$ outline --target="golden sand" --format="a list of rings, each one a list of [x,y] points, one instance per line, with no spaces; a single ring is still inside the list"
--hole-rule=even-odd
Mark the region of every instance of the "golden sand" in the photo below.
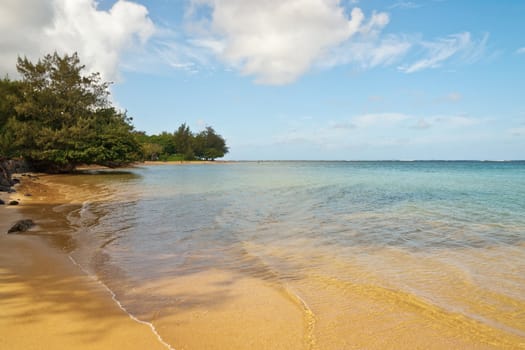
[[[115,304],[107,290],[87,276],[74,265],[65,253],[55,247],[46,238],[28,234],[6,234],[9,227],[19,219],[31,214],[28,203],[39,199],[26,197],[21,192],[12,194],[12,198],[21,200],[21,206],[0,206],[0,349],[167,349],[159,341],[148,325],[137,323]],[[47,199],[53,200],[50,195]]]

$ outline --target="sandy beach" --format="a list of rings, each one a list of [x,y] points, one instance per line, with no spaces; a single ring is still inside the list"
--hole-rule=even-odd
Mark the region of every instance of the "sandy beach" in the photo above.
[[[47,189],[28,186],[23,179],[23,187],[9,197],[22,200],[20,206],[0,206],[0,303],[2,311],[0,318],[0,349],[166,349],[148,325],[139,323],[130,318],[112,299],[110,293],[101,285],[82,272],[68,257],[67,253],[57,248],[54,243],[45,237],[33,235],[29,232],[21,234],[6,234],[7,230],[19,219],[30,217],[40,208],[38,202],[52,199],[43,195]],[[23,196],[26,190],[34,192],[31,197]],[[6,200],[8,196],[2,192],[2,199]]]

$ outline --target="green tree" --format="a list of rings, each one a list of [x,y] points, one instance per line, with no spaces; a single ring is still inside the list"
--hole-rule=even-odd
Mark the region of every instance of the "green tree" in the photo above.
[[[4,156],[7,157],[12,156],[13,135],[7,131],[9,122],[16,115],[15,107],[15,103],[21,96],[20,82],[12,81],[6,77],[0,81],[0,156]]]
[[[17,68],[22,77],[20,85],[21,95],[15,104],[16,116],[7,126],[15,138],[14,145],[19,154],[41,170],[51,172],[72,170],[77,164],[97,164],[109,166],[117,166],[137,160],[141,157],[141,147],[134,135],[131,120],[125,113],[118,112],[109,101],[109,83],[101,81],[99,73],[82,75],[83,68],[77,54],[60,56],[56,53],[44,57],[35,64],[24,58],[19,58]]]
[[[160,144],[147,142],[142,144],[144,156],[145,161],[146,160],[158,160],[162,157],[164,152],[164,149]]]
[[[162,148],[162,152],[161,153],[167,156],[167,155],[171,155],[176,153],[176,148],[174,135],[165,131],[164,130],[161,134],[157,135],[153,135],[149,137],[151,143],[159,144]]]
[[[184,123],[179,126],[173,135],[175,145],[176,153],[181,155],[187,160],[191,160],[195,158],[195,155],[193,149],[193,135],[189,128],[189,126]]]
[[[224,139],[221,135],[218,135],[212,127],[208,126],[205,130],[196,135],[194,139],[194,143],[195,155],[201,159],[212,160],[223,157],[229,150]]]

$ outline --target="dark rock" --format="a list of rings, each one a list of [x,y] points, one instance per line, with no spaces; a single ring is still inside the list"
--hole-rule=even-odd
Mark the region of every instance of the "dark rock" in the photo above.
[[[1,198],[0,201],[0,205],[4,205],[5,203]]]
[[[34,222],[30,219],[25,219],[19,221],[8,230],[8,234],[9,233],[23,232],[26,231],[33,226],[34,226]]]
[[[0,157],[0,191],[9,192],[9,189],[20,181],[16,179],[12,179],[12,174],[26,172],[31,170],[27,162],[21,160],[17,160],[7,159]]]
[[[30,197],[33,195],[30,193],[26,193],[25,195],[26,197]]]
[[[18,201],[14,200],[10,201],[9,200],[8,205],[17,205],[20,203]]]

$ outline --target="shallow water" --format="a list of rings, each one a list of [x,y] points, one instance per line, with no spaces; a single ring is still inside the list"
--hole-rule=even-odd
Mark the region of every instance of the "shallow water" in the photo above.
[[[142,167],[126,171],[70,176],[56,181],[76,189],[83,207],[69,207],[68,218],[74,228],[72,257],[110,289],[126,309],[136,317],[155,325],[162,338],[175,348],[193,349],[214,348],[276,349],[491,348],[525,348],[525,162],[256,162],[231,164]]]

